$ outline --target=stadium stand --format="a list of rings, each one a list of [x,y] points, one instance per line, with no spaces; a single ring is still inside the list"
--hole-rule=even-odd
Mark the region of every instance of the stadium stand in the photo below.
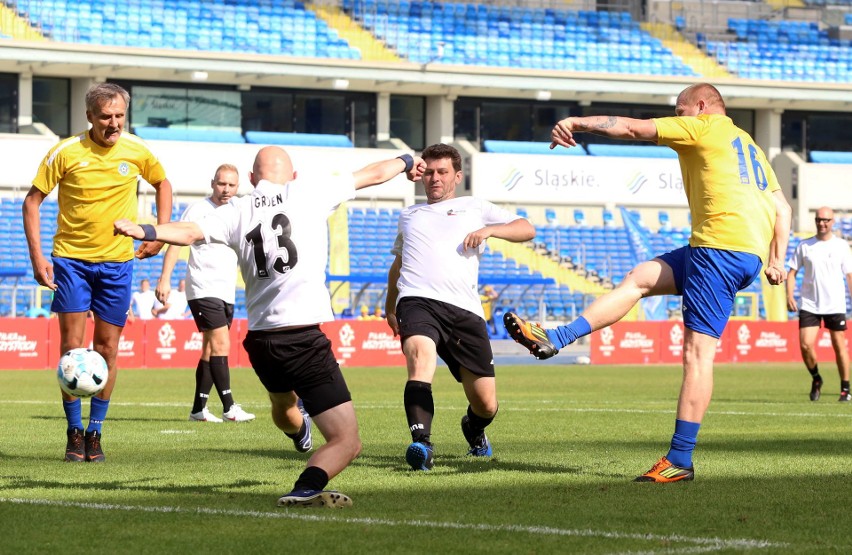
[[[248,0],[209,1],[193,0],[129,0],[122,2],[108,3],[91,0],[72,1],[62,0],[18,0],[14,3],[19,14],[25,17],[47,37],[55,41],[112,46],[128,46],[132,47],[287,55],[302,57],[324,57],[350,59],[360,59],[360,53],[339,37],[336,32],[298,1],[256,2]]]
[[[696,74],[657,39],[642,30],[628,12],[580,11],[534,7],[449,2],[358,0],[343,0],[344,10],[371,32],[411,61],[424,64],[434,63],[637,74],[696,76]]]
[[[852,81],[852,41],[830,37],[826,29],[820,29],[820,23],[813,21],[773,21],[732,18],[728,22],[729,29],[736,37],[736,41],[708,41],[706,45],[707,52],[740,77],[751,79],[766,79],[790,81],[826,82],[848,83]]]

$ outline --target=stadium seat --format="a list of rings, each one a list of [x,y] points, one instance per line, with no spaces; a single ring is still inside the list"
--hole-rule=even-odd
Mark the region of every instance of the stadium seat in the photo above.
[[[239,130],[219,129],[172,128],[150,127],[141,126],[133,128],[133,133],[146,140],[163,140],[184,141],[207,142],[234,143],[244,143],[246,142]]]
[[[483,151],[493,153],[556,155],[567,155],[582,156],[586,155],[586,151],[579,145],[575,148],[558,148],[550,149],[550,142],[544,142],[504,141],[500,140],[485,140],[483,143]]]
[[[839,164],[852,164],[852,152],[828,151],[818,151],[810,151],[809,155],[811,162],[816,163]]]
[[[588,155],[597,156],[624,157],[655,158],[677,158],[677,153],[668,147],[664,146],[648,145],[649,146],[639,145],[601,144],[587,144]]]
[[[248,143],[276,145],[307,146],[342,147],[350,148],[354,146],[349,137],[345,135],[301,133],[267,132],[263,131],[246,131],[245,138]]]

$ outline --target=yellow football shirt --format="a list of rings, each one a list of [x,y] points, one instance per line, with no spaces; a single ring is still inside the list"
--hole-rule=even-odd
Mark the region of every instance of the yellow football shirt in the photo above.
[[[137,217],[137,183],[140,176],[150,183],[159,183],[166,178],[164,168],[141,139],[125,131],[112,148],[103,147],[91,140],[88,132],[65,139],[51,149],[38,169],[33,185],[47,195],[59,185],[57,230],[54,240],[53,255],[92,262],[119,262],[131,260],[134,255],[133,242],[131,238],[113,234],[113,221],[124,218],[135,221]]]
[[[655,119],[659,144],[668,146],[677,152],[692,221],[691,246],[721,249],[755,254],[765,262],[774,231],[775,217],[774,192],[780,189],[776,176],[765,155],[746,132],[739,128],[726,115],[707,114],[693,117],[670,117]]]

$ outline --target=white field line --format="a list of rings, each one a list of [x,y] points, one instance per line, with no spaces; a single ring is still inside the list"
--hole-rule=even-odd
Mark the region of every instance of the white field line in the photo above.
[[[596,407],[542,406],[538,407],[522,406],[509,406],[505,403],[501,404],[504,410],[510,410],[514,412],[559,412],[592,413],[658,414],[674,414],[676,403],[672,402],[670,408],[662,409],[640,409]],[[779,417],[826,418],[834,419],[841,418],[852,418],[852,412],[783,412],[751,411],[715,410],[711,408],[707,415],[718,416],[761,416],[774,418]],[[131,402],[111,401],[110,407],[175,407],[182,408],[186,407],[188,403],[172,402]],[[395,410],[400,408],[401,404],[392,403],[384,404],[358,403],[356,399],[355,404],[356,410],[383,410],[388,409]],[[49,405],[53,406],[57,404],[55,400],[22,400],[6,399],[2,404]],[[463,410],[467,406],[457,405],[436,405],[436,410]],[[244,406],[268,406],[259,404],[240,403]],[[554,405],[549,401],[539,401],[540,405]]]
[[[474,524],[468,524],[451,522],[345,517],[334,517],[284,510],[273,512],[201,508],[185,508],[173,506],[142,506],[75,502],[38,499],[8,498],[0,497],[0,503],[78,508],[79,509],[198,515],[210,515],[234,517],[284,519],[312,522],[351,524],[361,526],[409,527],[466,530],[489,533],[502,532],[547,536],[556,536],[680,543],[693,544],[702,550],[745,549],[779,549],[789,546],[785,543],[778,543],[765,540],[708,538],[686,536],[612,532],[588,529],[565,529],[541,526]]]

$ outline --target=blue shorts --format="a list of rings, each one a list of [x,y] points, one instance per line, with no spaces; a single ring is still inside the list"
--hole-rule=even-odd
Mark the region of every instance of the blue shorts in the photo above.
[[[678,293],[683,295],[683,318],[685,327],[697,332],[719,338],[724,330],[732,311],[737,292],[751,284],[761,271],[762,263],[759,257],[754,254],[701,247],[694,248],[688,245],[657,257],[671,267]]]
[[[54,280],[58,287],[54,294],[51,310],[58,313],[86,312],[90,310],[101,319],[111,324],[121,327],[125,326],[132,293],[132,279],[133,265],[132,261],[122,262],[103,262],[97,263],[53,256]]]

